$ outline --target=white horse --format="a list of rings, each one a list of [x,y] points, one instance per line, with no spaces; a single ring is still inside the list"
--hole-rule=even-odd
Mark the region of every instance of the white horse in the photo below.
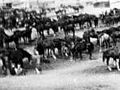
[[[120,61],[119,58],[120,52],[118,46],[114,46],[112,47],[111,47],[103,51],[103,55],[102,59],[103,57],[103,62],[105,62],[105,64],[106,64],[109,71],[112,71],[112,69],[110,65],[109,64],[109,63],[111,59],[112,58],[114,66],[116,67],[117,65],[117,70],[120,71],[120,63],[119,65]]]
[[[110,41],[111,43],[112,39],[108,34],[104,33],[103,33],[99,35],[99,41],[100,47],[99,52],[103,51],[102,50],[102,45],[105,45],[105,48],[108,48],[110,45]]]

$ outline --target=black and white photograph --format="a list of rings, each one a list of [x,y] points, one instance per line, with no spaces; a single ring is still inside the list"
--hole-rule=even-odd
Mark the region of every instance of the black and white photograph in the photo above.
[[[0,90],[120,90],[120,0],[0,0]]]

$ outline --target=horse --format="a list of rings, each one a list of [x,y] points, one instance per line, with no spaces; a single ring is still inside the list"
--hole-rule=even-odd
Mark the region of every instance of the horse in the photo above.
[[[18,40],[18,36],[14,35],[14,34],[10,36],[8,36],[5,32],[4,30],[1,34],[2,34],[2,38],[4,42],[5,43],[7,48],[9,48],[9,44],[10,42],[14,42],[16,46],[19,46]]]
[[[109,71],[112,71],[112,69],[109,65],[110,58],[113,58],[113,61],[115,61],[117,65],[117,70],[120,71],[120,54],[119,50],[117,46],[113,47],[107,49],[103,51],[103,54],[102,59],[104,63],[106,59],[106,61],[107,67]]]
[[[114,18],[113,17],[108,15],[109,16],[105,16],[105,18],[104,18],[106,26],[114,25]]]
[[[69,57],[70,51],[69,53],[69,49],[64,43],[61,47],[61,51],[63,51],[61,53],[62,57],[66,57],[64,58]]]
[[[83,14],[79,15],[79,20],[78,18],[80,27],[84,25],[86,23],[87,23],[87,27],[92,27],[92,20],[89,14]]]
[[[95,38],[97,41],[98,46],[99,44],[98,32],[97,32],[93,29],[90,30],[86,31],[83,33],[83,38],[84,38],[86,42],[92,42],[91,39],[91,38]]]
[[[23,69],[24,66],[23,66],[23,61],[22,61],[23,58],[27,57],[29,62],[31,61],[32,57],[27,51],[23,50],[22,48],[17,48],[17,49],[8,49],[6,53],[5,52],[6,56],[8,56],[9,60],[11,60],[12,62],[15,63],[16,66],[17,66],[17,64],[20,64]],[[6,53],[7,53],[7,54]]]
[[[57,48],[59,56],[60,55],[61,56],[63,52],[62,49],[64,48],[62,46],[64,45],[65,41],[64,39],[57,38],[53,39],[54,47],[55,48]]]
[[[36,19],[34,23],[35,23],[33,27],[37,30],[38,35],[40,35],[44,38],[45,37],[44,32],[44,28],[45,30],[44,25],[42,22],[41,24],[39,19]]]
[[[32,28],[28,27],[26,27],[26,29],[22,31],[18,30],[14,31],[14,34],[13,35],[18,37],[19,40],[19,42],[22,37],[23,39],[25,44],[25,42],[30,42],[31,40],[31,38]]]
[[[115,31],[119,31],[119,28],[117,27],[110,27],[109,29],[105,29],[101,32],[104,33],[105,33],[111,36],[111,34],[115,32]]]
[[[0,58],[2,61],[2,74],[5,75],[12,74],[10,75],[15,75],[16,74],[14,64],[10,61],[9,61],[7,56],[3,56],[3,54],[1,54]]]
[[[113,42],[112,36],[111,38],[108,34],[104,33],[100,33],[102,34],[99,34],[99,42],[100,46],[99,44],[100,47],[99,52],[103,51],[102,50],[102,47],[109,48],[111,44],[112,40]]]
[[[43,60],[45,60],[45,48],[43,44],[43,42],[44,41],[41,40],[37,41],[37,42],[34,48],[34,55],[38,58],[40,59],[37,59],[36,64],[36,68],[35,69],[38,75],[40,73],[39,68],[41,69],[42,61]]]
[[[51,25],[52,30],[53,28],[54,34],[58,34],[56,33],[60,30],[58,28],[59,26],[58,21],[54,20],[53,20],[51,24]]]
[[[87,50],[89,55],[89,59],[92,59],[92,53],[94,49],[94,44],[91,42],[87,43],[89,42],[86,42],[83,38],[83,40],[79,42],[74,45],[73,44],[73,48],[71,48],[71,52],[73,56],[73,58],[77,59],[76,58],[79,53],[81,60],[83,58],[82,55],[83,51],[86,51]]]
[[[21,31],[21,37],[23,37],[25,43],[25,41],[28,42],[26,41],[30,42],[31,40],[31,38],[32,28],[29,27],[31,26],[27,26],[25,31]]]
[[[29,62],[30,66],[35,59],[39,59],[40,58],[35,58],[34,56],[29,53],[27,53],[29,52],[21,48],[10,48],[5,50],[4,51],[2,54],[3,65],[5,68],[5,70],[9,69],[10,70],[12,66],[10,65],[14,65],[15,73],[15,74],[19,74],[18,69],[22,68],[21,69],[21,72],[24,68],[25,70],[24,63],[23,59],[26,58],[27,58],[28,64]],[[7,62],[7,66],[6,64]]]
[[[99,21],[98,17],[97,17],[94,15],[89,15],[90,20],[93,21],[94,26],[97,27],[98,27],[98,23]]]
[[[65,32],[65,37],[67,37],[68,33],[72,31],[73,35],[73,39],[75,36],[75,28],[73,27],[76,27],[72,24],[68,24],[68,25],[63,26],[64,34]]]
[[[40,53],[40,55],[45,56],[46,55],[47,57],[52,56],[56,62],[55,49],[59,50],[59,52],[61,52],[61,46],[63,46],[61,44],[62,41],[58,41],[59,39],[58,40],[54,38],[51,37],[47,37],[43,39],[43,38],[39,38],[39,40],[37,40],[37,44],[36,44],[37,49],[36,50]],[[39,48],[41,48],[41,50]],[[43,50],[41,51],[41,50]]]
[[[118,40],[120,37],[120,32],[118,31],[116,31],[112,33],[111,36],[113,39],[115,46],[117,42],[117,38]]]

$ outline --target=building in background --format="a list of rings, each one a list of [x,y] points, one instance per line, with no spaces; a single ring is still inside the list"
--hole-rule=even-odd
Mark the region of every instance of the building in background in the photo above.
[[[110,5],[110,1],[99,1],[97,2],[96,2],[92,5],[96,8],[108,7],[109,9]]]
[[[12,3],[12,8],[23,8],[29,10],[36,10],[37,12],[41,12],[45,10],[43,9],[51,8],[55,8],[57,10],[61,9],[61,6],[66,6],[70,5],[72,6],[83,5],[84,7],[84,9],[79,10],[79,13],[86,13],[98,15],[103,12],[108,11],[113,8],[120,8],[120,0],[0,0],[0,6],[2,6],[6,4],[7,3]],[[70,10],[72,9],[66,11],[68,11],[68,12],[73,10]]]

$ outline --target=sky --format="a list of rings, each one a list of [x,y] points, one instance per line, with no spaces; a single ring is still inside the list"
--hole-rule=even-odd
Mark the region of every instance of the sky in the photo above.
[[[39,3],[49,2],[52,1],[56,2],[54,5],[55,7],[60,5],[62,3],[70,4],[74,4],[76,2],[80,2],[80,4],[85,5],[82,3],[91,1],[93,2],[98,1],[110,1],[111,5],[110,4],[110,8],[98,8],[94,8],[90,6],[88,7],[89,6],[85,6],[85,7],[82,11],[81,9],[82,14],[83,12],[87,12],[91,14],[95,14],[98,15],[98,14],[103,12],[107,10],[108,9],[109,10],[111,8],[118,7],[116,8],[120,8],[120,0],[4,0],[5,2],[14,1],[14,2],[17,1],[26,2],[26,3],[30,1],[30,2],[35,2],[39,1]],[[113,3],[116,2],[119,1],[119,3]],[[24,5],[28,5],[29,8],[29,5],[27,4]],[[2,0],[0,0],[1,3]],[[32,3],[32,4],[33,4],[34,3]]]
[[[46,2],[51,1],[60,2],[64,2],[71,3],[76,1],[80,2],[84,2],[93,1],[93,2],[98,1],[110,1],[111,3],[114,2],[120,1],[120,0],[0,0],[0,2],[4,1],[5,2],[18,1],[28,2],[29,1],[33,1]]]
[[[76,0],[82,2],[93,1],[108,1],[113,2],[120,1],[120,0]],[[40,2],[53,1],[59,1],[57,0],[38,0]],[[4,1],[6,2],[9,1],[7,2],[12,1],[19,1],[17,0],[0,0],[1,2]],[[23,2],[28,1],[26,0],[18,0],[21,1],[25,1]],[[27,0],[29,1],[37,1],[37,0]],[[71,1],[69,0],[60,0],[63,1]],[[74,1],[75,1],[75,0],[71,0]]]
[[[65,5],[69,4],[73,4],[77,2],[78,2],[83,5],[85,5],[82,3],[90,1],[94,2],[97,1],[110,1],[111,5],[110,7],[112,8],[115,7],[120,7],[120,0],[4,0],[0,0],[0,4],[2,1],[7,2],[13,1],[16,2],[14,1],[20,2],[18,1],[25,2],[26,3],[30,1],[31,2],[35,2],[39,1],[39,3],[50,2],[52,1],[57,2],[53,5],[59,6],[58,5],[66,3],[65,4]],[[119,3],[116,3],[114,2],[118,2],[119,1]]]

